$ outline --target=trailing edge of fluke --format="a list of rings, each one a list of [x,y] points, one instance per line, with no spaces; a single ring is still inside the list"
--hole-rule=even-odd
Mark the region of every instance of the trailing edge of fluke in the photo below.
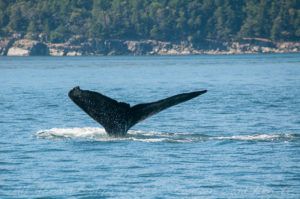
[[[104,127],[109,136],[113,136],[117,137],[121,136],[125,136],[127,132],[131,127],[140,122],[157,113],[170,107],[189,100],[207,92],[207,90],[198,91],[180,94],[169,97],[155,102],[139,104],[131,107],[129,104],[123,102],[119,102],[115,100],[96,92],[87,90],[82,90],[77,86],[70,90],[68,94],[72,101],[77,105],[91,117],[99,123]]]

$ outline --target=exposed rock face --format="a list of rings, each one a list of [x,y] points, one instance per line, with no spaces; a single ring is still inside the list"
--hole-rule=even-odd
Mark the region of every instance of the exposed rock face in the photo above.
[[[11,45],[13,46],[9,48],[7,54],[5,55],[10,56],[42,56],[49,55],[49,50],[46,44],[33,40],[22,39],[16,41]]]
[[[124,55],[131,54],[126,43],[126,42],[121,41],[117,40],[113,40],[111,41],[106,41],[104,42],[106,49],[107,55]]]
[[[8,39],[0,39],[0,56],[8,55],[7,54],[9,49],[15,41],[15,39],[10,39],[6,38]]]
[[[184,42],[167,42],[151,40],[132,41],[116,40],[84,39],[76,36],[65,43],[56,44],[24,39],[15,38],[13,39],[0,39],[0,55],[15,56],[28,56],[37,55],[44,56],[48,55],[53,56],[69,56],[118,55],[179,55],[202,54],[240,54],[263,53],[300,53],[300,43],[287,42],[277,43],[265,39],[253,38],[245,38],[241,41],[227,42],[222,42],[210,40],[204,41],[198,43]]]
[[[155,46],[157,42],[149,41],[140,42],[136,41],[127,41],[126,43],[130,52],[133,52],[133,55],[141,55],[152,54],[148,52],[152,52],[154,47]]]
[[[30,53],[29,50],[17,47],[12,47],[8,50],[7,55],[8,56],[29,56]]]

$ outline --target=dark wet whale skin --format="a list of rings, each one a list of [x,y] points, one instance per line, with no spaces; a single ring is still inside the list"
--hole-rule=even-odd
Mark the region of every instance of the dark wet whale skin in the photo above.
[[[104,127],[109,136],[114,136],[116,137],[125,136],[127,132],[131,127],[140,122],[157,113],[170,107],[189,100],[207,92],[206,90],[199,91],[187,93],[178,94],[158,101],[150,103],[139,104],[131,107],[129,104],[123,102],[119,102],[106,96],[96,92],[87,90],[82,90],[77,86],[70,90],[68,94],[72,101],[77,105],[91,117],[99,123]]]

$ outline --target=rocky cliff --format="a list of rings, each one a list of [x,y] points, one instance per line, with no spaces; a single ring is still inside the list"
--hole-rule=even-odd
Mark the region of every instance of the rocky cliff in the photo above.
[[[93,39],[73,38],[64,43],[56,44],[33,40],[18,38],[0,38],[0,55],[5,56],[87,56],[91,56],[95,55],[99,56],[104,55],[181,55],[204,54],[240,54],[263,53],[300,53],[300,42],[273,42],[265,39],[253,38],[244,38],[243,40],[231,42],[203,41],[199,43],[183,42],[167,42],[151,40],[134,41],[122,40],[107,40]]]

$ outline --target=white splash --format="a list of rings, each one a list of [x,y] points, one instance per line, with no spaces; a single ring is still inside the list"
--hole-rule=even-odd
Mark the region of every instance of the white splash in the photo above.
[[[266,141],[283,140],[297,138],[292,134],[266,134],[248,135],[226,136],[209,136],[201,134],[187,133],[175,133],[161,132],[151,131],[147,132],[143,131],[138,131],[130,130],[125,137],[117,138],[108,136],[103,128],[95,127],[86,127],[82,128],[54,128],[46,130],[41,130],[32,135],[40,139],[62,140],[65,139],[86,139],[96,141],[126,141],[153,142],[195,142],[211,140],[229,140],[252,141]]]
[[[237,136],[221,137],[211,137],[210,139],[224,140],[226,139],[235,140],[239,140],[252,141],[250,140],[256,141],[254,140],[261,141],[270,141],[283,138],[291,138],[294,136],[291,134],[270,134],[272,135],[266,134],[258,134],[256,135],[241,135]]]
[[[190,142],[194,140],[192,139],[182,137],[185,135],[190,135],[187,133],[170,133],[150,131],[149,132],[129,130],[125,137],[110,137],[106,134],[105,129],[97,127],[86,127],[82,128],[56,128],[41,130],[32,135],[39,139],[63,140],[64,139],[80,139],[80,138],[93,140],[94,141],[119,141],[128,140],[144,142],[164,142],[162,141],[171,142]]]
[[[94,138],[106,136],[106,133],[104,129],[95,127],[87,127],[83,128],[54,128],[46,130],[41,130],[34,134],[34,136],[40,139],[50,139],[69,138],[87,138],[94,139]]]

